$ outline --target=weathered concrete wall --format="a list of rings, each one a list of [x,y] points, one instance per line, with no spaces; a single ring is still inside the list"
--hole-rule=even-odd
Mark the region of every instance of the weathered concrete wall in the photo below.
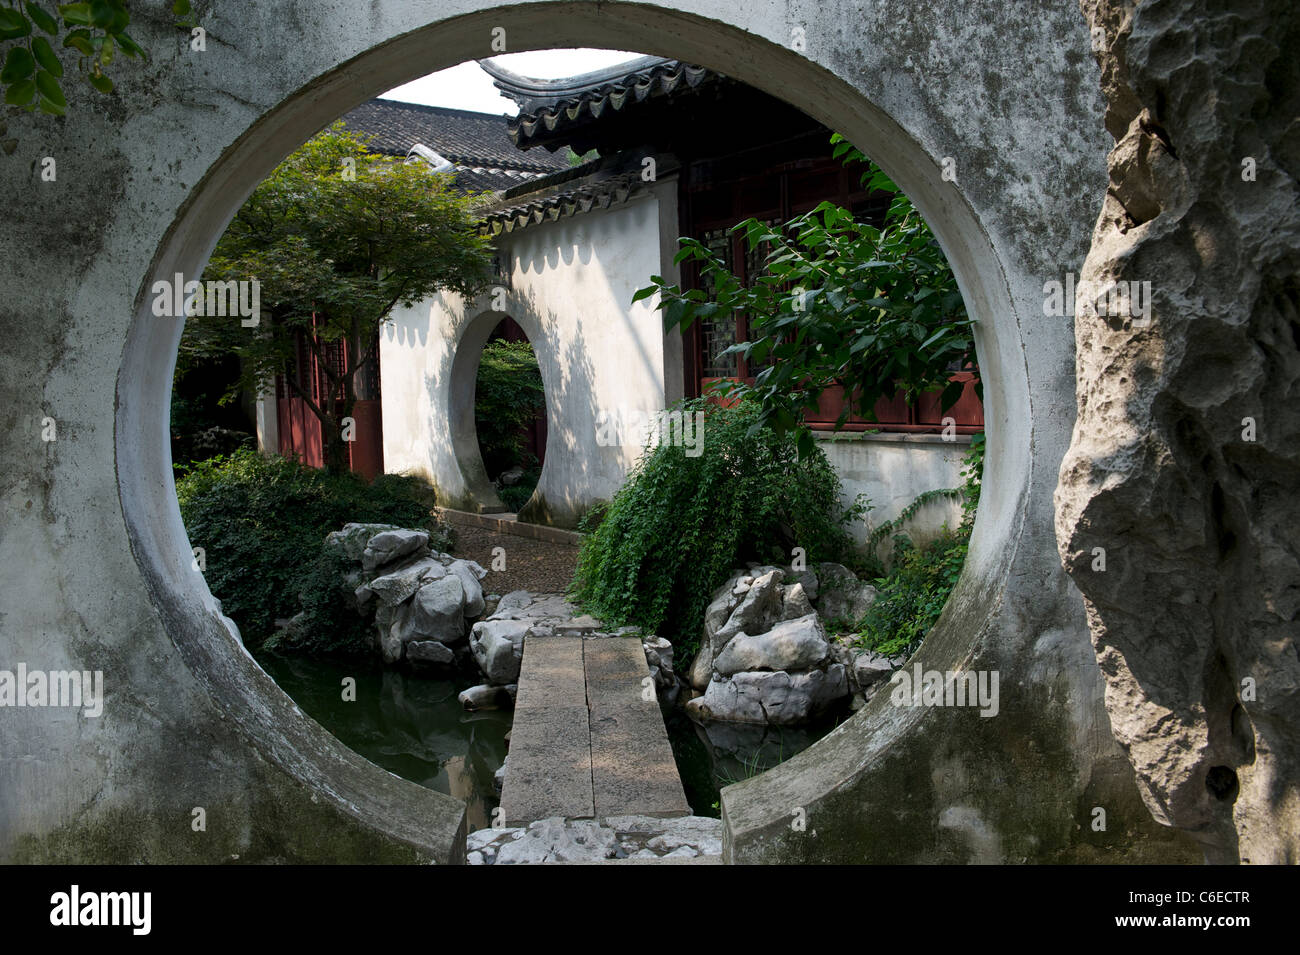
[[[661,260],[660,196],[675,204],[675,181],[665,179],[654,192],[605,209],[535,225],[500,237],[496,247],[511,279],[499,311],[494,311],[491,293],[469,303],[458,296],[438,296],[411,309],[398,309],[381,338],[385,467],[389,472],[412,471],[433,480],[447,506],[469,509],[499,503],[479,456],[473,418],[474,382],[482,347],[495,324],[507,314],[522,325],[537,354],[547,397],[548,433],[545,466],[536,492],[527,509],[538,520],[571,528],[594,501],[611,499],[641,452],[640,444],[602,445],[597,442],[600,415],[625,420],[664,408],[667,375],[663,323],[651,300],[632,304],[633,294],[655,274],[670,274],[673,262]]]
[[[841,504],[847,508],[863,493],[873,506],[863,520],[854,522],[849,529],[855,540],[863,545],[874,529],[894,519],[922,493],[930,490],[958,488],[963,484],[963,458],[970,446],[969,436],[956,436],[955,441],[945,441],[941,435],[900,434],[885,433],[870,435],[844,433],[833,437],[819,433],[819,446],[839,475],[842,487]],[[961,501],[950,498],[940,498],[923,505],[907,523],[906,530],[917,544],[934,539],[944,526],[955,529],[962,519]]]
[[[1288,0],[1221,5],[1188,0],[1137,5],[1123,0],[1087,0],[1082,4],[1098,34],[1108,129],[1117,142],[1110,156],[1110,185],[1081,278],[1095,283],[1150,283],[1152,308],[1148,318],[1078,302],[1078,417],[1057,500],[1061,554],[1088,603],[1093,641],[1107,681],[1106,701],[1114,729],[1136,770],[1147,807],[1163,822],[1195,834],[1213,861],[1300,862],[1300,543],[1300,410],[1300,134],[1300,8]]]
[[[667,54],[702,63],[780,96],[869,150],[935,227],[976,319],[989,437],[984,493],[966,572],[948,611],[919,656],[926,668],[999,670],[1003,695],[997,718],[958,707],[892,707],[884,694],[821,743],[773,771],[723,791],[728,858],[759,861],[1122,860],[1190,857],[1141,807],[1130,767],[1112,739],[1080,599],[1056,555],[1051,496],[1074,416],[1074,335],[1069,322],[1042,319],[1043,277],[1078,267],[1107,182],[1102,107],[1086,24],[1068,0],[1023,6],[958,0],[937,17],[930,3],[857,7],[796,0],[779,6],[696,0],[673,3],[526,3],[493,9],[476,0],[327,4],[298,0],[212,8],[205,54],[189,50],[158,0],[138,5],[131,32],[155,53],[148,66],[118,66],[118,92],[105,101],[77,91],[67,120],[24,115],[7,121],[18,148],[0,164],[0,196],[8,215],[0,243],[12,275],[0,292],[6,468],[0,476],[3,657],[33,666],[103,668],[110,698],[97,722],[47,708],[0,720],[0,857],[29,859],[428,858],[454,862],[463,847],[463,808],[361,761],[301,714],[242,651],[197,573],[176,506],[166,447],[170,376],[180,327],[150,315],[148,288],[156,276],[197,275],[217,236],[248,192],[291,149],[338,115],[397,83],[491,50],[495,27],[505,28],[509,49],[587,45]],[[28,424],[42,415],[57,419],[58,441],[44,443]],[[208,807],[207,835],[188,831],[193,806]],[[58,158],[58,182],[40,181],[41,157]],[[1105,833],[1089,826],[1095,806],[1109,811]],[[790,828],[797,808],[807,826]]]

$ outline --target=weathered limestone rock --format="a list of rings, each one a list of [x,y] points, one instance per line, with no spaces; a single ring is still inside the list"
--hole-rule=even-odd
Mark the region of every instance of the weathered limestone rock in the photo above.
[[[655,636],[648,640],[643,640],[643,648],[646,654],[647,662],[652,670],[672,672],[674,651],[672,643],[665,638]]]
[[[360,562],[363,554],[370,539],[381,532],[400,529],[394,525],[374,523],[348,523],[339,531],[330,532],[325,539],[325,547],[336,551],[349,561]]]
[[[521,838],[503,845],[499,850],[496,859],[496,864],[506,864],[575,861],[592,861],[613,858],[617,855],[617,838],[613,830],[601,826],[594,820],[576,820],[568,822],[558,817],[531,822]]]
[[[434,640],[447,645],[453,645],[466,639],[465,616],[467,607],[465,590],[461,577],[452,572],[444,577],[431,581],[425,581],[412,597],[414,631],[420,638]]]
[[[791,620],[815,612],[802,584],[796,583],[782,587],[782,601],[781,620]]]
[[[503,686],[517,681],[522,659],[524,639],[529,627],[527,621],[503,620],[477,622],[472,629],[470,637],[470,647],[476,661],[490,684]]]
[[[417,591],[424,580],[441,578],[448,572],[436,558],[426,557],[415,561],[371,581],[368,586],[384,605],[393,606],[403,603]]]
[[[500,613],[514,609],[524,609],[532,603],[532,594],[525,590],[518,590],[508,593],[500,598],[496,611]]]
[[[1078,415],[1056,494],[1056,526],[1061,558],[1087,602],[1093,644],[1106,681],[1106,704],[1114,733],[1135,768],[1144,800],[1157,821],[1194,833],[1210,861],[1293,862],[1300,857],[1300,659],[1294,651],[1300,604],[1300,496],[1300,284],[1300,149],[1295,118],[1300,112],[1300,11],[1290,0],[1269,0],[1227,8],[1197,0],[1140,5],[1122,0],[1082,0],[1083,11],[1105,39],[1099,54],[1108,128],[1117,141],[1109,160],[1110,186],[1081,275],[1076,311]],[[1096,305],[1095,289],[1114,283],[1131,293],[1128,299]]]
[[[861,581],[847,568],[840,564],[827,562],[817,565],[819,592],[817,608],[823,620],[829,624],[840,622],[854,623],[861,619],[878,595],[874,587]]]
[[[462,584],[464,593],[464,617],[471,619],[476,618],[483,614],[485,607],[484,597],[481,582],[486,575],[487,571],[476,562],[463,560],[454,560],[446,565],[447,572],[457,575]]]
[[[720,819],[696,816],[687,816],[667,819],[652,817],[631,815],[627,816],[610,816],[605,821],[608,826],[617,832],[624,850],[632,849],[636,845],[638,836],[644,840],[644,845],[655,855],[666,854],[684,847],[689,847],[701,855],[721,855],[722,824]]]
[[[810,601],[816,601],[819,593],[819,580],[814,570],[808,569],[797,571],[791,569],[786,571],[786,583],[791,586],[797,584],[802,586],[805,594]]]
[[[481,684],[469,688],[458,694],[458,701],[467,711],[507,709],[512,705],[512,698],[506,687]]]
[[[821,716],[829,705],[856,688],[849,685],[852,657],[847,647],[829,643],[818,612],[807,598],[804,582],[817,586],[817,578],[804,572],[801,581],[782,585],[786,569],[756,565],[746,574],[735,575],[714,594],[705,628],[705,641],[692,664],[689,679],[691,687],[706,694],[688,704],[688,712],[699,719],[791,725]],[[733,607],[724,623],[720,624],[727,607]]]
[[[406,658],[413,662],[446,666],[454,663],[455,655],[453,651],[442,643],[432,640],[415,640],[406,644]]]
[[[703,691],[707,686],[712,678],[713,666],[713,651],[710,643],[706,641],[699,650],[691,666],[689,681],[693,689]]]
[[[380,532],[369,539],[361,556],[362,570],[371,571],[397,561],[422,549],[428,544],[429,536],[426,531],[403,529],[394,529]]]
[[[741,672],[728,679],[715,679],[709,685],[704,695],[687,703],[687,711],[695,718],[779,725],[794,725],[814,719],[836,701],[848,695],[849,690],[845,667],[837,663],[827,669],[793,673],[783,671]]]
[[[803,670],[815,667],[826,659],[829,649],[823,630],[815,611],[804,616],[779,623],[766,632],[755,635],[742,633],[730,641],[718,656],[714,664],[715,671],[726,676],[747,670]]]
[[[722,627],[713,634],[711,641],[714,652],[720,652],[727,642],[739,633],[757,633],[766,631],[780,615],[782,597],[781,584],[784,574],[780,569],[772,569],[768,573],[755,577],[740,602]],[[743,584],[744,578],[738,583]]]
[[[854,656],[852,666],[852,678],[858,689],[864,691],[873,690],[889,678],[896,666],[895,662],[886,657],[871,651],[859,652]]]
[[[748,585],[742,588],[739,587],[740,581],[749,577],[743,572],[732,576],[717,592],[706,609],[704,617],[705,640],[706,644],[710,643],[715,633],[723,627],[748,590]]]

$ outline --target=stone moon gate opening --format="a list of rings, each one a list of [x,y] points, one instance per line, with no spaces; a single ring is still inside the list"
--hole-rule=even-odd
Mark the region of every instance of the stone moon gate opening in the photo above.
[[[1042,316],[1043,282],[1082,264],[1105,189],[1108,141],[1087,23],[1071,1],[1036,8],[1033,17],[982,3],[960,3],[940,18],[927,3],[844,9],[807,0],[752,9],[721,0],[638,3],[394,2],[363,8],[278,0],[249,11],[214,10],[208,30],[224,41],[194,55],[149,21],[138,37],[159,54],[148,68],[156,102],[128,79],[110,118],[78,103],[57,129],[23,132],[20,150],[80,157],[64,193],[32,203],[11,202],[20,225],[40,234],[39,219],[90,222],[99,238],[93,251],[50,242],[14,276],[27,312],[53,316],[58,328],[17,328],[7,360],[49,369],[41,401],[70,423],[58,448],[13,478],[44,505],[24,511],[4,548],[23,547],[23,566],[54,568],[62,583],[5,603],[18,657],[71,667],[92,659],[108,676],[107,716],[93,726],[26,712],[14,738],[39,738],[42,758],[6,772],[0,791],[0,855],[36,861],[208,861],[263,858],[308,861],[463,861],[465,818],[459,802],[391,776],[350,751],[304,715],[249,657],[197,572],[175,498],[166,442],[171,376],[181,325],[152,316],[147,292],[156,275],[196,275],[240,202],[282,157],[335,117],[378,93],[471,56],[577,46],[638,50],[698,62],[784,99],[865,149],[913,200],[939,237],[973,317],[984,375],[988,447],[983,497],[964,577],[915,661],[925,670],[1000,672],[999,716],[984,719],[976,709],[891,706],[885,693],[815,746],[771,771],[723,791],[725,859],[746,862],[1188,861],[1187,844],[1151,822],[1109,726],[1081,599],[1060,565],[1053,527],[1053,492],[1076,412],[1072,325]],[[99,545],[94,569],[74,566],[72,547],[90,539]],[[206,839],[187,839],[190,810],[208,806]],[[1096,805],[1110,813],[1106,832],[1087,825]]]
[[[465,307],[439,310],[435,319],[446,327],[438,328],[433,318],[425,319],[426,302],[414,310],[396,309],[393,323],[380,331],[392,356],[402,357],[404,339],[415,338],[427,328],[429,336],[440,335],[443,340],[431,361],[435,372],[420,369],[420,386],[414,395],[402,392],[403,400],[392,402],[386,409],[389,426],[386,433],[404,432],[415,437],[415,446],[386,447],[387,460],[399,462],[395,470],[415,470],[426,475],[437,488],[440,505],[454,509],[497,513],[509,510],[500,499],[481,452],[476,417],[477,375],[485,347],[503,318],[514,319],[536,356],[543,383],[548,438],[538,488],[543,491],[556,468],[571,468],[572,452],[560,442],[549,441],[550,435],[561,433],[563,413],[557,406],[558,369],[563,359],[538,321],[527,309],[500,311],[489,307],[493,295],[485,294]]]

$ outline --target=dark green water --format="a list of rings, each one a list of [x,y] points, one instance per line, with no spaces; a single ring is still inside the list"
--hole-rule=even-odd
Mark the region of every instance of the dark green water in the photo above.
[[[466,712],[456,698],[472,681],[436,679],[373,665],[257,654],[258,662],[303,711],[355,752],[396,775],[465,801],[470,830],[490,826],[492,810],[500,803],[492,778],[504,761],[512,712]],[[836,726],[838,718],[810,728],[785,728],[719,723],[699,726],[678,709],[665,711],[666,724],[688,801],[696,815],[719,816],[719,788],[773,767],[811,745]],[[356,679],[356,701],[344,701],[342,682],[347,676]]]
[[[467,680],[453,681],[424,677],[382,667],[260,654],[257,660],[281,688],[312,718],[355,752],[396,775],[465,801],[470,830],[490,826],[491,812],[499,801],[493,785],[493,774],[503,764],[512,715],[507,712],[466,712],[456,698],[459,692],[472,684]],[[356,701],[344,702],[342,682],[346,676],[356,679]]]
[[[838,715],[808,727],[782,727],[716,722],[703,725],[695,723],[680,709],[665,713],[666,724],[687,799],[696,815],[720,816],[719,792],[722,787],[751,777],[772,768],[807,748],[831,731],[848,714]]]

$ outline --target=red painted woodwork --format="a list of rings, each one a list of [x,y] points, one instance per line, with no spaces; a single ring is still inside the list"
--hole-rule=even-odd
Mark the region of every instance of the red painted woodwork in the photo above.
[[[976,374],[970,371],[954,372],[950,380],[963,382],[966,386],[957,402],[945,412],[940,412],[940,392],[926,393],[910,406],[901,394],[877,402],[874,409],[877,420],[873,422],[852,414],[840,428],[845,431],[879,430],[888,432],[937,433],[943,430],[943,417],[950,417],[954,420],[957,433],[966,434],[984,431],[983,407],[975,393]],[[806,420],[813,430],[834,430],[836,421],[844,406],[843,388],[832,388],[822,394],[817,412],[808,414]]]
[[[283,456],[297,458],[310,467],[324,467],[324,443],[321,422],[303,399],[281,378],[277,383],[277,414],[279,426],[278,452]],[[351,413],[355,423],[354,440],[347,444],[350,470],[370,480],[383,473],[383,448],[381,403],[378,397],[358,397]],[[319,364],[315,351],[308,347],[305,341],[300,341],[293,373],[300,384],[318,406],[327,388],[327,379]],[[347,351],[340,345],[327,344],[324,350],[326,359],[335,373],[348,373]],[[377,392],[378,374],[371,376],[375,383],[358,386]],[[335,413],[342,415],[342,404],[338,401]]]

